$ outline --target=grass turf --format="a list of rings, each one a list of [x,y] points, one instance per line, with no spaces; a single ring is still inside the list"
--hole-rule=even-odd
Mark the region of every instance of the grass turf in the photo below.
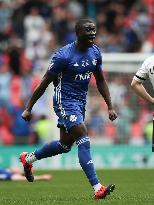
[[[33,183],[25,182],[20,182],[0,181],[0,204],[3,205],[90,205],[101,204],[110,205],[108,204],[117,205],[152,205],[154,200],[154,183],[153,176],[154,170],[147,170],[101,170],[97,171],[99,177],[105,184],[114,183],[116,184],[116,188],[114,192],[109,196],[105,199],[97,201],[93,199],[93,191],[89,185],[85,176],[82,171],[46,171],[37,173],[37,174],[48,173],[52,173],[53,177],[52,181],[37,181]]]

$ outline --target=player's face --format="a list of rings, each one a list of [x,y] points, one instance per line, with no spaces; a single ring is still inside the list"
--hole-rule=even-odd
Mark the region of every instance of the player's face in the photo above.
[[[78,33],[78,40],[84,44],[84,45],[89,47],[90,45],[91,47],[94,42],[94,40],[96,36],[96,27],[94,23],[86,22],[88,23],[83,24],[82,29],[80,29],[80,31]]]

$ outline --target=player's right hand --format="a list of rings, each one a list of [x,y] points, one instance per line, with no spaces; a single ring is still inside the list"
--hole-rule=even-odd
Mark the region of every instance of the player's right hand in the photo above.
[[[22,118],[26,121],[30,121],[32,117],[31,111],[25,110],[24,111],[22,114]]]

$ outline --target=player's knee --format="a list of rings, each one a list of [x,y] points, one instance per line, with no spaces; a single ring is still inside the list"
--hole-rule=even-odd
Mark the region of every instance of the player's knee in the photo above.
[[[77,140],[83,136],[87,136],[88,134],[87,129],[84,123],[77,125],[71,128],[70,130],[70,134]]]
[[[61,147],[63,153],[69,153],[67,152],[71,151],[71,146],[67,145],[65,145],[62,143],[60,143]]]

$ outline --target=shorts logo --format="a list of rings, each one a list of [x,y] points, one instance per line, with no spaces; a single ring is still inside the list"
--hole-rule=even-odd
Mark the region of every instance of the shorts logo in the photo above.
[[[73,122],[74,122],[78,119],[77,118],[75,115],[71,115],[70,117],[70,121]]]

